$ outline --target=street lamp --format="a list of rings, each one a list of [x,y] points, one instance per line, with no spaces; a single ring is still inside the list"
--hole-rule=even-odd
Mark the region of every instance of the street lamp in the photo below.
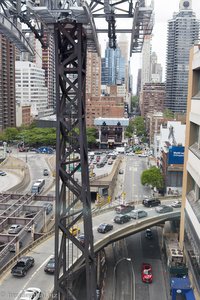
[[[124,258],[119,259],[116,263],[114,267],[113,285],[113,290],[115,291],[115,278],[116,269],[120,262],[125,261],[129,262],[131,267],[132,275],[134,283],[132,286],[131,284],[131,288],[133,288],[133,293],[132,291],[133,296],[133,300],[135,300],[135,282],[136,284],[135,279],[135,275],[132,263],[131,258],[127,258],[123,257]],[[115,300],[115,292],[114,293],[112,291],[112,300]]]

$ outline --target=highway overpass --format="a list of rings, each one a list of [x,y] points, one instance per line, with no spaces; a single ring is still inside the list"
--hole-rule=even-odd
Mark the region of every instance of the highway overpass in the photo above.
[[[28,249],[23,249],[23,251],[9,262],[5,267],[0,270],[0,279],[1,283],[0,290],[0,295],[4,295],[3,300],[16,300],[21,289],[31,286],[39,287],[44,294],[44,299],[49,299],[50,294],[49,291],[53,289],[53,276],[50,276],[44,273],[44,266],[48,260],[54,253],[54,232],[48,233],[46,237],[44,236],[40,239],[36,240],[33,245],[28,247]],[[144,208],[141,204],[137,208],[143,208],[148,212],[148,216],[145,218],[137,220],[132,220],[125,224],[120,225],[116,224],[112,221],[115,215],[114,209],[110,208],[106,210],[102,210],[94,212],[93,221],[94,245],[96,253],[107,245],[127,236],[144,229],[166,221],[176,219],[180,217],[180,209],[175,207],[173,212],[164,214],[158,214],[154,208]],[[32,255],[35,259],[35,265],[27,274],[24,278],[20,278],[20,286],[19,283],[19,279],[14,278],[10,273],[10,270],[12,266],[21,255]],[[84,261],[80,251],[80,250],[75,249],[72,244],[71,255],[73,252],[73,261],[69,262],[69,267],[74,267],[78,268]],[[100,223],[107,222],[113,224],[113,230],[105,234],[98,233],[97,229]],[[79,225],[82,231],[82,224]],[[167,201],[161,201],[164,203]]]

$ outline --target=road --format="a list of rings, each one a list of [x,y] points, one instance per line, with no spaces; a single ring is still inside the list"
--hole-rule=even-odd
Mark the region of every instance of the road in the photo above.
[[[41,288],[44,294],[45,295],[43,299],[48,299],[50,289],[53,285],[53,276],[45,274],[43,268],[46,263],[50,257],[54,252],[54,238],[52,238],[40,245],[28,254],[35,258],[36,263],[34,267],[27,273],[26,277],[22,278],[14,278],[8,271],[6,274],[1,280],[0,295],[9,290],[10,294],[6,294],[3,300],[12,300],[17,298],[15,297],[11,297],[11,294],[18,295],[21,289],[23,288],[32,286]],[[107,239],[112,240],[112,235],[120,233],[122,229],[127,232],[124,228],[128,228],[131,224],[133,227],[141,221],[139,220],[132,220],[124,225],[115,224],[112,221],[115,215],[114,209],[103,214],[98,215],[93,218],[93,224],[94,242],[97,243],[103,239]],[[109,222],[113,223],[114,227],[112,231],[105,234],[98,233],[97,229],[100,223]],[[153,216],[161,216],[155,212],[155,209],[151,208],[145,208],[148,212],[148,216],[146,220],[150,219]],[[79,255],[79,251],[75,248],[72,250],[74,255],[74,261]],[[139,242],[134,242],[133,244],[139,245]],[[133,249],[130,249],[130,252],[134,253]],[[79,225],[82,231],[82,224]],[[175,211],[180,211],[179,209],[175,209]],[[139,254],[141,250],[139,248],[138,252]],[[143,207],[140,204],[139,207]]]

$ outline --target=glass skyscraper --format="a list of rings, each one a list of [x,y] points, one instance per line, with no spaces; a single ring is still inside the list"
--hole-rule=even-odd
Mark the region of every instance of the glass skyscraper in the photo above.
[[[187,104],[188,79],[189,61],[189,52],[193,45],[196,40],[198,40],[199,32],[199,22],[196,18],[195,14],[192,10],[191,6],[192,2],[191,0],[186,0],[188,1],[181,0],[179,7],[179,12],[174,14],[172,20],[168,21],[168,37],[167,44],[166,77],[166,98],[164,106],[174,112],[178,112],[185,113]]]
[[[113,85],[120,84],[124,83],[125,79],[126,65],[126,59],[122,56],[120,48],[118,46],[115,50],[108,47],[107,47],[105,51],[105,58],[102,58],[102,77],[101,81],[102,85]]]

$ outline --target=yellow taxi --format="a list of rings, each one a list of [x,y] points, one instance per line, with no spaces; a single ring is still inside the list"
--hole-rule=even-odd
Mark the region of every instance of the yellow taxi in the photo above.
[[[70,228],[70,232],[73,236],[77,236],[80,232],[80,229],[78,225],[74,225],[74,226]]]

